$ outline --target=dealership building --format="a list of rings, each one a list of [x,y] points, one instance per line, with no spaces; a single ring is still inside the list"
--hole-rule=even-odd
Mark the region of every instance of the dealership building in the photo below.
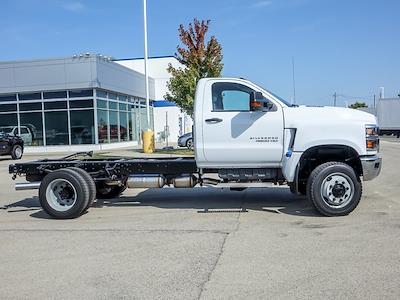
[[[120,147],[136,146],[140,143],[142,130],[148,127],[146,113],[144,63],[143,59],[126,59],[116,60],[100,55],[82,54],[66,58],[23,61],[0,62],[0,131],[21,135],[29,152],[53,151],[73,151],[110,149]],[[149,125],[155,132],[157,142],[163,143],[168,139],[174,143],[179,135],[191,130],[191,119],[186,115],[173,103],[163,100],[167,89],[166,84],[170,77],[167,69],[169,64],[179,67],[179,62],[172,56],[149,58],[150,121]]]

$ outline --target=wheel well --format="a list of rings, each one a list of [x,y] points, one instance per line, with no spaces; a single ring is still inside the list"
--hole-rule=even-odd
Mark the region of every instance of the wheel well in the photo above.
[[[307,180],[313,170],[318,166],[324,163],[332,161],[343,162],[352,167],[358,176],[362,176],[362,168],[360,159],[358,153],[352,148],[348,146],[342,145],[324,145],[322,146],[316,146],[309,149],[305,151],[301,157],[298,165],[297,186],[297,190],[302,194],[306,193]]]

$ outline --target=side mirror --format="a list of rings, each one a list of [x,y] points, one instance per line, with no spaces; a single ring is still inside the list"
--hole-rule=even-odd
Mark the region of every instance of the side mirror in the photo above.
[[[252,92],[250,95],[250,110],[253,111],[268,111],[272,109],[273,108],[273,104],[265,98],[261,92]]]

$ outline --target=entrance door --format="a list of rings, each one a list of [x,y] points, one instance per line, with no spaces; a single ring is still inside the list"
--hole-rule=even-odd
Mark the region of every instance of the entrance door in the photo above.
[[[283,114],[281,106],[268,99],[273,104],[271,109],[267,111],[250,111],[250,100],[251,94],[256,91],[251,87],[243,83],[235,82],[235,80],[227,81],[210,80],[208,85],[206,86],[203,107],[203,116],[202,120],[204,156],[210,167],[269,167],[277,165],[281,162],[283,149]]]

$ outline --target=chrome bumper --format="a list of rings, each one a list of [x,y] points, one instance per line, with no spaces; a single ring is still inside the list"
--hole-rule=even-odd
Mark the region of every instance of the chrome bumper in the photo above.
[[[365,156],[360,158],[363,171],[363,180],[366,181],[372,180],[380,174],[382,163],[382,158],[379,157],[375,155],[371,156]]]

